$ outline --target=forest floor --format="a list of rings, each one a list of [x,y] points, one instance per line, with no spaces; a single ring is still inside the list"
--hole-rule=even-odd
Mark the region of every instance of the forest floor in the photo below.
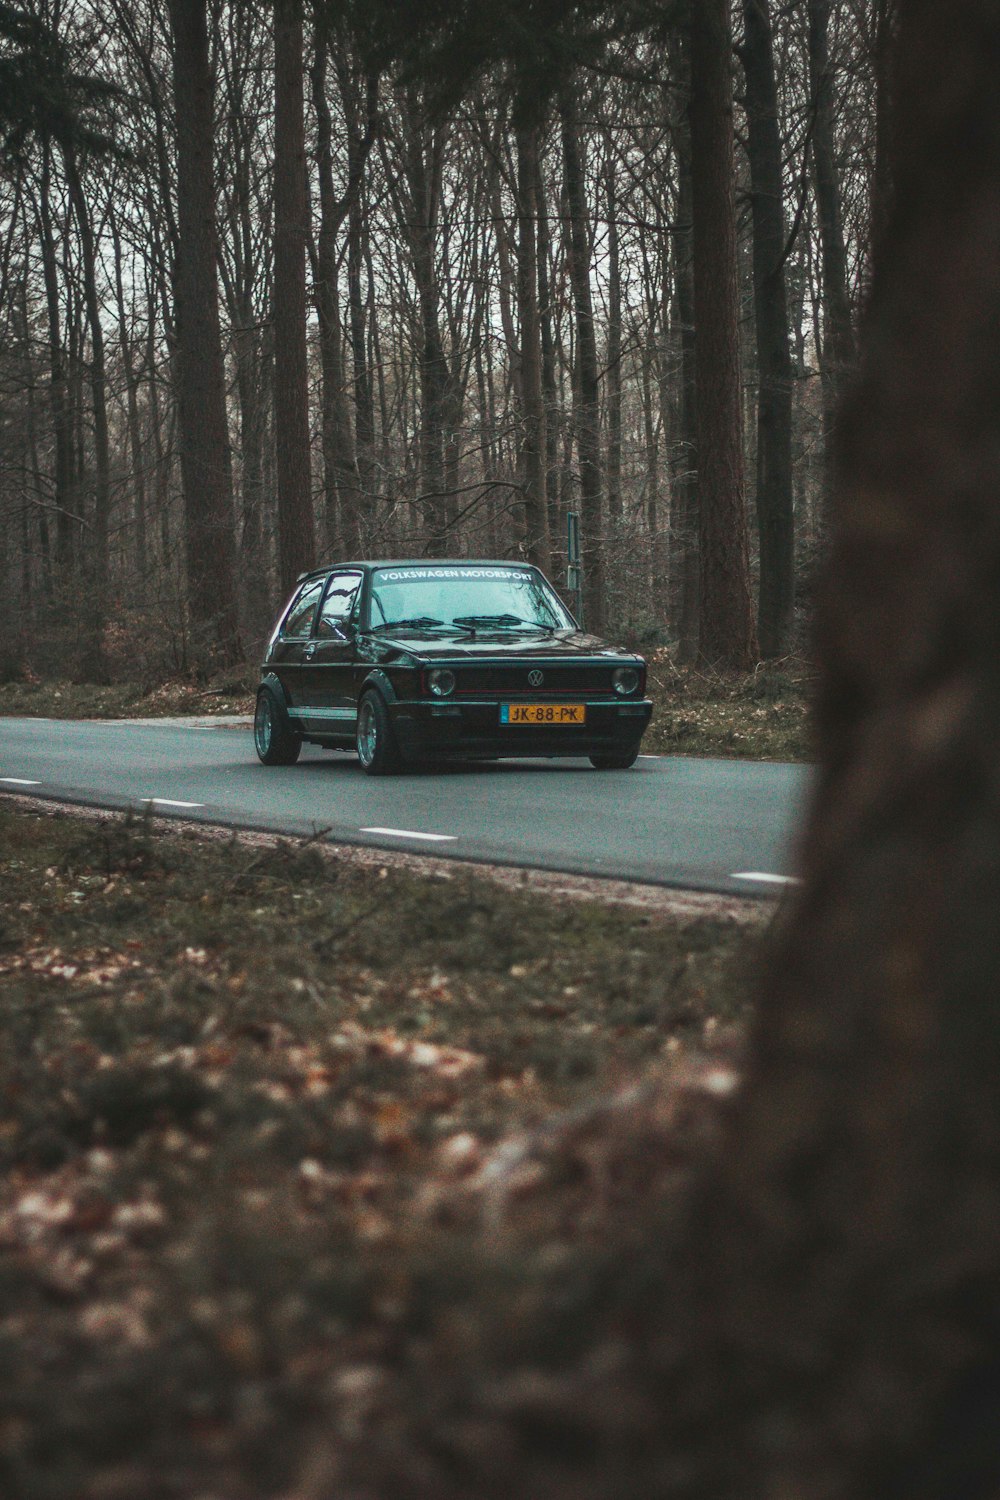
[[[753,974],[774,904],[466,868],[98,814],[87,817],[7,799],[0,806],[0,865],[6,898],[0,922],[0,1493],[12,1500],[243,1500],[535,1493],[523,1453],[573,1449],[584,1468],[567,1493],[583,1495],[599,1464],[588,1436],[596,1418],[559,1371],[612,1372],[658,1286],[663,1224],[694,1161],[710,1149],[738,1076]],[[612,1404],[615,1423],[646,1420]]]
[[[810,697],[813,678],[806,663],[797,657],[762,665],[752,674],[715,673],[677,667],[666,650],[649,652],[648,692],[654,703],[654,718],[642,744],[645,752],[799,761],[811,759]],[[206,687],[179,678],[149,691],[135,684],[116,683],[106,687],[31,679],[0,684],[0,715],[81,718],[131,718],[251,714],[253,709],[253,679],[235,679]]]

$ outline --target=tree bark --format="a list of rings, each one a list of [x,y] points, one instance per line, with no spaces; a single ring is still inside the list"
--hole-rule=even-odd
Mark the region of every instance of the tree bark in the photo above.
[[[212,664],[231,665],[240,658],[231,475],[216,271],[218,255],[213,168],[213,79],[210,71],[205,0],[168,0],[173,37],[173,71],[177,140],[178,247],[176,269],[176,360],[182,481],[184,494],[187,591],[195,663],[204,669]]]
[[[56,546],[55,563],[56,587],[61,599],[65,601],[73,566],[72,486],[73,462],[69,401],[61,325],[56,244],[52,221],[51,190],[51,151],[44,144],[38,202],[39,231],[48,324],[49,392],[54,452],[54,501],[56,508]]]
[[[519,443],[519,475],[524,494],[524,545],[527,559],[548,574],[551,564],[546,495],[546,413],[543,399],[541,333],[538,302],[538,243],[537,210],[538,145],[536,128],[522,124],[516,126],[518,225],[517,256],[517,296],[519,327],[521,429]]]
[[[80,681],[104,683],[110,680],[104,642],[108,603],[108,554],[110,503],[110,456],[103,324],[97,282],[95,239],[90,207],[85,194],[75,151],[70,143],[63,144],[64,173],[79,235],[83,276],[83,296],[90,339],[90,360],[89,365],[94,447],[94,502],[91,515],[89,542],[85,552],[86,594],[83,607],[80,649],[75,671]]]
[[[748,670],[756,660],[757,650],[749,577],[749,558],[744,486],[733,160],[733,113],[729,0],[696,0],[691,9],[691,134],[698,474],[700,522],[700,654],[709,665]]]
[[[323,10],[319,9],[314,20],[314,57],[311,69],[312,100],[317,122],[316,135],[317,176],[320,214],[316,251],[315,297],[318,316],[322,383],[322,408],[321,415],[326,545],[334,555],[359,556],[357,465],[345,393],[343,331],[340,309],[336,237],[344,216],[334,186],[333,127],[327,92],[328,61],[332,38]]]
[[[610,140],[604,174],[604,188],[608,230],[607,248],[608,264],[608,321],[606,354],[607,462],[606,466],[608,513],[612,523],[621,523],[623,506],[622,497],[622,279],[615,172]]]
[[[746,1367],[771,1368],[771,1413],[785,1390],[784,1434],[764,1484],[747,1477],[744,1493],[937,1499],[997,1494],[1000,1472],[995,1425],[1000,1227],[1000,1028],[997,1023],[1000,817],[996,775],[1000,445],[1000,144],[995,111],[1000,10],[992,0],[903,0],[894,213],[876,273],[862,376],[843,413],[836,471],[831,562],[818,625],[820,774],[802,848],[803,888],[765,978],[747,1093],[724,1151],[724,1206],[714,1221],[711,1275],[727,1292],[732,1328],[772,1329],[767,1347],[744,1348]]]
[[[303,39],[302,0],[276,0],[274,22],[275,119],[274,144],[274,252],[273,315],[275,358],[275,442],[280,580],[283,593],[289,593],[298,575],[315,565],[315,530],[311,485],[309,394],[306,334],[306,251],[308,208],[303,106]]]
[[[700,498],[697,477],[697,399],[693,248],[690,119],[685,111],[675,131],[678,184],[677,223],[673,237],[672,275],[674,351],[679,371],[677,398],[677,439],[672,467],[671,536],[672,565],[670,571],[676,582],[675,618],[680,662],[689,665],[697,659],[700,613]]]
[[[792,471],[792,375],[784,265],[785,228],[783,208],[782,159],[771,25],[766,0],[743,0],[744,38],[741,54],[746,83],[746,104],[753,233],[753,277],[758,379],[756,504],[759,538],[758,632],[762,658],[784,656],[790,644],[794,598],[794,537]]]
[[[835,105],[828,36],[831,0],[808,0],[808,59],[812,112],[811,151],[821,255],[823,333],[820,350],[827,454],[831,453],[836,409],[845,377],[852,371],[856,362],[856,348],[847,283],[847,260],[835,139]]]
[[[591,287],[591,262],[584,164],[575,87],[571,84],[562,91],[559,102],[563,153],[564,183],[569,220],[568,255],[576,328],[575,422],[581,497],[581,549],[584,605],[587,629],[599,634],[604,630],[606,611],[605,559],[600,428],[599,379]]]

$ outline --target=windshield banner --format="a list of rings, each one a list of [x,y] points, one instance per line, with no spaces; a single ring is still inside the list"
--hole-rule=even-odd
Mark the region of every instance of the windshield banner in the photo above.
[[[512,580],[520,582],[529,582],[533,580],[533,575],[527,572],[511,569],[472,567],[468,568],[456,567],[440,567],[436,568],[412,568],[393,570],[380,570],[373,576],[376,584],[399,581],[454,579],[463,580],[487,579],[492,580]]]

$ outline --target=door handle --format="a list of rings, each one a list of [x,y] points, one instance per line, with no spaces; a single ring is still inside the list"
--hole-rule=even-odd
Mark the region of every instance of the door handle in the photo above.
[[[316,650],[316,642],[310,642],[305,645],[303,655],[305,659],[310,659],[314,654]]]

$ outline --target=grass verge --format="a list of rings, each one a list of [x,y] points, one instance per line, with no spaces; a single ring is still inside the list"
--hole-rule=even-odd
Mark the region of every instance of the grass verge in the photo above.
[[[744,920],[709,915],[689,920],[595,900],[549,901],[455,868],[422,878],[387,865],[361,866],[315,846],[205,838],[126,817],[86,818],[0,807],[0,861],[7,898],[0,928],[0,1493],[12,1500],[128,1500],[159,1497],[402,1496],[411,1480],[386,1479],[398,1456],[415,1484],[409,1435],[434,1405],[451,1474],[499,1458],[490,1424],[439,1422],[457,1387],[488,1380],[514,1349],[540,1366],[588,1355],[598,1305],[606,1309],[608,1255],[635,1235],[712,1129],[714,1101],[733,1085],[732,1048],[747,1015],[746,974],[770,910],[746,906]],[[341,1466],[352,1451],[370,1475],[360,1489],[340,1489]]]
[[[649,658],[648,691],[654,703],[654,718],[642,744],[645,752],[799,761],[813,757],[810,717],[811,677],[804,664],[796,659],[764,665],[751,674],[724,674],[677,668],[667,651],[654,651]],[[0,715],[78,718],[102,718],[250,714],[254,705],[250,682],[235,680],[208,689],[184,680],[168,682],[150,692],[124,682],[102,687],[61,682],[10,682],[0,685]]]

